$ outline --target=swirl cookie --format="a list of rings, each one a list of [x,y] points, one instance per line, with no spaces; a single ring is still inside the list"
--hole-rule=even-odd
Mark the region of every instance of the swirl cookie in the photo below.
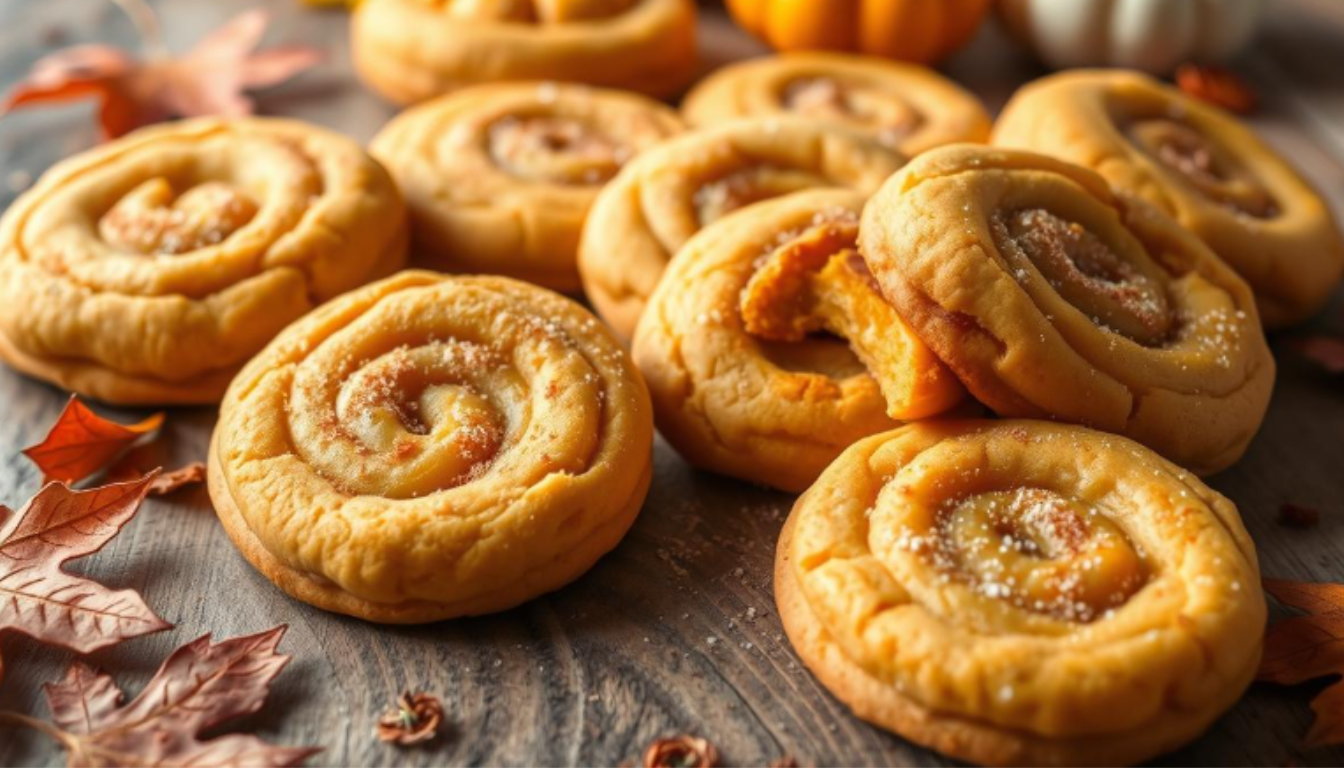
[[[208,487],[224,528],[247,559],[285,592],[320,608],[380,622],[422,622],[502,610],[571,582],[619,542],[639,511],[651,480],[652,416],[646,388],[622,347],[598,321],[575,303],[537,287],[500,277],[443,277],[428,272],[406,272],[335,299],[289,327],[242,371],[227,393],[212,440]]]
[[[407,237],[403,203],[389,175],[352,141],[322,129],[294,121],[253,118],[229,120],[201,119],[145,129],[57,164],[9,208],[0,224],[0,350],[0,358],[21,371],[99,400],[130,404],[211,403],[219,400],[233,375],[280,330],[320,302],[399,268],[404,262]]]
[[[1081,167],[1026,152],[961,145],[926,152],[889,181],[864,209],[860,247],[882,290],[923,341],[956,373],[973,395],[1001,415],[1055,419],[1125,434],[1199,474],[1218,471],[1237,461],[1261,424],[1269,401],[1275,371],[1249,287],[1196,238],[1149,204],[1118,198],[1098,175]]]
[[[911,157],[934,146],[959,142],[983,142],[989,139],[991,120],[976,97],[928,68],[881,59],[832,53],[808,52],[758,58],[722,67],[700,82],[686,97],[681,108],[689,124],[700,128],[743,117],[794,114],[828,120],[865,130],[884,143]]]
[[[1326,203],[1283,158],[1234,117],[1141,74],[1115,71],[1078,71],[1046,77],[1019,90],[1002,113],[994,129],[994,144],[1043,152],[1097,170],[1116,190],[1142,198],[1164,210],[1197,236],[1252,285],[1265,325],[1278,328],[1306,320],[1321,309],[1344,274],[1344,239]]]
[[[1027,421],[929,421],[868,438],[849,448],[797,502],[783,530],[776,556],[775,591],[783,625],[795,650],[820,681],[860,717],[954,758],[989,765],[1113,765],[1139,762],[1192,740],[1235,702],[1250,683],[1259,661],[1266,613],[1254,548],[1233,505],[1191,475],[1129,440],[1073,426]]]
[[[869,194],[903,164],[903,157],[860,130],[813,119],[784,117],[743,120],[694,131],[637,156],[601,191],[584,226],[577,259],[586,295],[602,316],[620,335],[629,338],[670,257],[696,232],[727,213],[760,200],[814,187],[843,187]]]
[[[370,151],[388,167],[407,198],[415,258],[427,267],[454,272],[502,274],[563,291],[577,291],[576,251],[582,224],[598,191],[631,157],[682,130],[677,114],[658,103],[636,95],[577,86],[545,84],[497,84],[474,87],[417,106],[394,118],[372,141]]]
[[[356,72],[364,82],[390,100],[406,105],[470,85],[497,81],[558,80],[629,90],[657,97],[673,96],[691,80],[698,65],[696,47],[696,6],[693,0],[363,0],[352,15],[351,48]]]
[[[848,190],[808,190],[757,204],[714,223],[691,239],[672,261],[639,324],[633,346],[634,356],[650,387],[660,432],[689,462],[706,469],[792,492],[804,490],[845,447],[861,438],[896,426],[899,420],[927,417],[947,410],[965,394],[952,375],[903,323],[875,286],[856,249],[857,224],[864,197]]]

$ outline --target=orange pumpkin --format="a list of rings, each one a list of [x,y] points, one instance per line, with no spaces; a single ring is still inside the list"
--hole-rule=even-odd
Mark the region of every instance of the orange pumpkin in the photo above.
[[[728,0],[727,5],[737,23],[778,50],[826,50],[847,51],[922,63],[936,62],[969,41],[987,12],[991,0]]]

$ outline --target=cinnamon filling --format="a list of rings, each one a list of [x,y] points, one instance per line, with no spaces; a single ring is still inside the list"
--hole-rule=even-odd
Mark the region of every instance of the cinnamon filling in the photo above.
[[[865,124],[878,131],[883,144],[894,145],[912,132],[921,122],[918,113],[906,103],[889,94],[848,86],[830,77],[806,77],[793,80],[783,90],[781,101],[786,109],[803,115],[825,119],[838,119]]]
[[[191,187],[179,196],[165,178],[155,178],[143,183],[119,200],[98,222],[100,237],[109,244],[130,251],[148,255],[177,255],[220,243],[249,222],[257,213],[258,207],[250,198],[229,185],[218,182],[208,182]]]
[[[1027,209],[1009,213],[998,212],[991,218],[990,229],[1000,251],[1009,262],[1018,281],[1023,283],[1031,276],[1028,267],[1034,267],[1060,296],[1098,323],[1139,343],[1151,346],[1161,344],[1173,331],[1175,320],[1160,280],[1146,274],[1136,265],[1128,261],[1080,224],[1068,221],[1042,209]]]
[[[633,154],[629,147],[573,118],[554,116],[531,116],[527,117],[507,117],[492,124],[488,131],[489,152],[498,164],[517,176],[534,180],[577,185],[601,184],[613,177]]]
[[[1146,581],[1146,568],[1141,556],[1122,530],[1100,512],[1076,500],[1043,489],[1021,488],[975,495],[947,502],[940,516],[939,543],[933,554],[936,565],[970,579],[977,592],[987,597],[1004,600],[1017,607],[1068,621],[1090,622],[1126,602]]]
[[[826,180],[814,174],[801,170],[769,165],[753,165],[733,171],[707,183],[696,190],[692,201],[702,227],[732,212],[752,203],[805,189],[826,185]]]
[[[637,0],[447,0],[446,10],[451,17],[465,21],[505,23],[558,24],[609,18],[629,10]]]
[[[1155,119],[1135,123],[1130,130],[1131,138],[1147,152],[1176,173],[1207,198],[1236,212],[1257,218],[1271,218],[1279,212],[1273,197],[1252,175],[1205,136],[1187,125],[1169,119]]]

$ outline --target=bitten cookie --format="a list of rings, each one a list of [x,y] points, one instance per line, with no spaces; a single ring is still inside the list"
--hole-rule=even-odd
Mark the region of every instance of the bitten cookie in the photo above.
[[[903,163],[904,157],[861,130],[814,119],[786,116],[742,120],[691,132],[645,152],[629,163],[600,193],[586,221],[579,247],[579,268],[586,294],[603,318],[624,337],[629,338],[670,257],[698,230],[729,212],[758,201],[808,188],[843,187],[870,194]]]
[[[1140,762],[1193,740],[1242,695],[1259,666],[1266,613],[1254,547],[1233,505],[1199,480],[1130,440],[1073,426],[1027,421],[927,421],[865,439],[848,449],[796,503],[776,550],[775,592],[784,628],[797,653],[819,680],[860,717],[955,759],[990,765],[1116,765]]]
[[[802,52],[746,60],[720,68],[696,85],[683,101],[682,110],[691,126],[713,125],[742,117],[792,114],[829,120],[865,130],[885,144],[911,156],[939,145],[960,142],[981,142],[989,139],[991,122],[979,99],[929,68],[877,58],[832,53]]]
[[[235,372],[286,325],[326,299],[395,271],[404,263],[407,237],[403,203],[389,175],[353,142],[332,132],[296,121],[252,118],[192,120],[145,129],[57,164],[10,207],[0,225],[0,358],[25,373],[106,402],[133,404],[217,403]]]
[[[710,225],[690,240],[673,259],[638,326],[633,347],[635,359],[650,387],[660,432],[692,465],[792,492],[801,492],[850,443],[908,420],[939,414],[958,402],[965,393],[953,376],[909,329],[881,295],[856,250],[857,224],[864,197],[848,190],[808,190],[754,205]]]
[[[605,327],[579,305],[543,289],[500,277],[446,277],[425,272],[406,272],[335,299],[289,327],[242,371],[228,391],[212,440],[208,487],[223,527],[248,561],[290,595],[324,609],[380,622],[423,622],[503,610],[576,579],[619,542],[639,511],[651,480],[652,417],[647,390],[625,351]]]
[[[571,85],[517,83],[476,86],[417,106],[394,118],[371,142],[371,152],[387,166],[402,188],[410,213],[414,257],[418,263],[441,271],[504,274],[562,291],[577,291],[580,284],[574,260],[582,224],[599,189],[632,157],[682,130],[676,112],[638,95]]]
[[[1259,428],[1268,405],[1275,372],[1249,287],[1194,236],[1150,204],[1116,196],[1094,172],[1037,154],[958,144],[924,153],[888,182],[865,208],[860,234],[861,251],[884,293],[923,341],[956,373],[973,395],[1001,415],[1063,420],[1129,436],[1193,471],[1209,474],[1235,463]]]
[[[1139,196],[1178,219],[1251,284],[1266,326],[1281,327],[1305,321],[1323,307],[1344,274],[1344,238],[1326,203],[1288,163],[1236,118],[1139,73],[1116,71],[1077,71],[1047,77],[1023,87],[1011,100],[995,125],[994,144],[1043,152],[1096,170],[1118,191]]]
[[[351,49],[356,73],[368,85],[390,100],[406,105],[470,85],[497,81],[558,80],[624,89],[658,97],[674,96],[692,79],[698,65],[696,46],[696,3],[691,0],[363,0],[354,11],[351,24]]]

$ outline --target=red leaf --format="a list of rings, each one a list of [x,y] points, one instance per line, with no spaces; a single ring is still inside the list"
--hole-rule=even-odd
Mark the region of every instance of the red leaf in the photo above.
[[[195,48],[180,58],[158,57],[142,61],[109,46],[76,46],[45,57],[34,65],[26,79],[15,86],[0,104],[0,117],[11,110],[44,102],[62,102],[95,96],[101,103],[99,118],[104,137],[114,138],[140,126],[174,116],[185,117],[204,115],[238,116],[252,113],[252,102],[243,95],[243,90],[276,84],[316,64],[322,56],[314,49],[294,46],[252,53],[264,34],[269,19],[265,12],[255,8],[238,16],[201,40]]]
[[[111,590],[92,580],[63,571],[64,563],[99,551],[134,516],[157,475],[153,474],[132,483],[110,485],[87,491],[73,491],[63,484],[49,484],[17,514],[0,505],[0,631],[13,630],[84,654],[143,634],[160,631],[172,626],[153,613],[134,590]]]
[[[1304,610],[1308,613],[1272,625],[1266,636],[1264,654],[1257,679],[1282,684],[1296,684],[1321,677],[1344,675],[1344,585],[1307,583],[1277,580],[1265,580],[1265,589],[1283,604]],[[1344,681],[1337,680],[1314,699],[1311,705],[1317,717],[1306,738],[1307,746],[1315,747],[1344,743]]]
[[[211,644],[209,634],[180,647],[169,656],[149,683],[131,703],[121,707],[122,695],[110,677],[76,661],[61,682],[44,686],[54,723],[61,731],[60,740],[70,752],[70,765],[77,765],[97,754],[101,765],[209,765],[298,766],[320,749],[277,747],[254,736],[235,734],[202,741],[198,735],[225,722],[260,710],[269,694],[271,683],[290,659],[275,652],[285,627]]]
[[[43,471],[45,480],[76,483],[99,471],[144,435],[154,431],[163,423],[164,415],[160,412],[134,425],[123,425],[102,418],[86,407],[73,395],[43,442],[22,451]]]
[[[1255,108],[1259,99],[1251,86],[1231,71],[1225,68],[1207,65],[1187,64],[1178,67],[1175,78],[1178,88],[1193,97],[1239,114],[1250,114]]]

